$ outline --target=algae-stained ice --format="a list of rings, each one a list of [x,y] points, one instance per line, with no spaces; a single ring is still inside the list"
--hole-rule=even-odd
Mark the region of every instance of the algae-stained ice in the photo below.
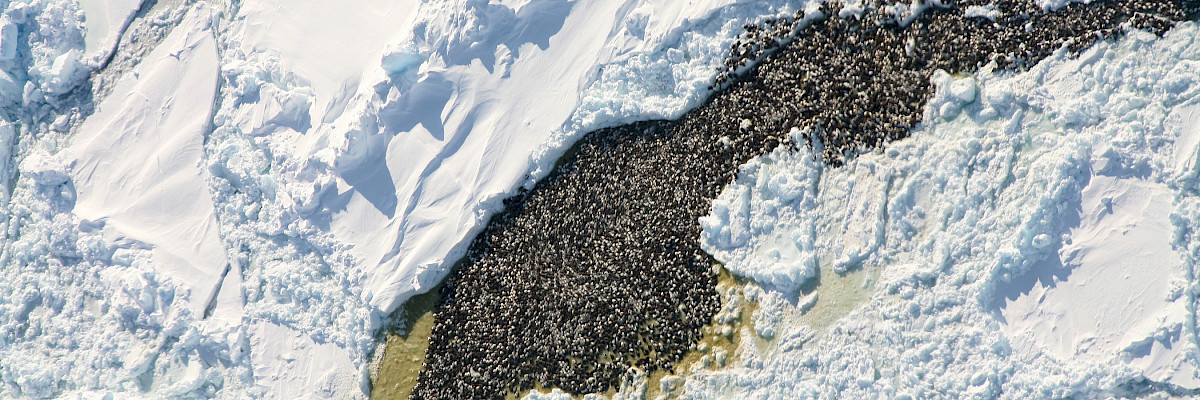
[[[1200,234],[1200,4],[1191,0],[702,0],[685,2],[588,0],[465,1],[367,0],[0,0],[0,398],[528,399],[905,398],[1184,398],[1200,396],[1200,332],[1196,329]]]

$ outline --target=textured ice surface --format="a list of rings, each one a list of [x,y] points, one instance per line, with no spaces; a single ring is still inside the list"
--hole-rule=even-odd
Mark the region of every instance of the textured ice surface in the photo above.
[[[985,6],[976,5],[968,7],[964,12],[964,17],[971,18],[985,18],[994,21],[1001,15],[1000,11],[993,5],[983,5]]]
[[[534,155],[562,149],[576,133],[622,118],[669,116],[696,102],[742,21],[771,11],[767,6],[731,7],[602,2],[485,3],[476,1],[427,4],[419,9],[383,1],[355,9],[319,2],[247,1],[238,12],[246,18],[226,35],[222,74],[226,82],[208,148],[213,191],[226,205],[217,209],[227,247],[242,250],[247,263],[247,311],[251,317],[273,321],[345,348],[355,369],[339,371],[342,376],[363,377],[380,318],[414,294],[427,290],[443,277],[460,244],[486,221],[487,213],[537,165],[553,162],[556,157]],[[321,378],[299,374],[286,384],[303,385]],[[564,137],[551,145],[543,145],[553,135]],[[614,105],[639,103],[619,110]]]
[[[324,234],[327,251],[362,265],[347,278],[364,287],[361,298],[377,310],[390,311],[412,295],[428,289],[446,273],[447,261],[458,257],[463,242],[514,187],[541,173],[580,132],[637,118],[672,117],[697,102],[740,25],[760,16],[787,12],[789,6],[729,5],[723,1],[689,4],[543,1],[527,3],[456,2],[412,8],[385,2],[352,9],[343,6],[261,0],[244,2],[238,12],[246,18],[229,29],[223,73],[227,82],[211,148],[217,191],[239,197],[263,192],[267,198],[233,200],[264,207],[251,212],[277,214],[279,229],[294,223]],[[259,218],[231,208],[230,221]],[[253,163],[270,165],[268,172]]]
[[[1090,3],[1095,0],[1035,0],[1036,4],[1047,10],[1053,10],[1060,9],[1066,6],[1071,3]]]
[[[830,211],[818,204],[817,190],[824,170],[823,163],[806,152],[792,152],[788,147],[782,147],[766,157],[762,157],[741,169],[738,184],[730,187],[714,202],[712,213],[701,220],[705,250],[724,263],[733,272],[782,291],[793,291],[810,278],[816,276],[821,255],[829,250],[818,244],[817,217],[821,211]],[[799,144],[804,140],[797,135],[793,135]],[[839,204],[829,208],[846,210]]]
[[[38,180],[39,185],[68,184],[75,192],[74,212],[84,230],[94,230],[113,239],[113,247],[150,248],[157,271],[184,285],[193,285],[196,289],[184,295],[182,305],[198,316],[203,314],[226,269],[225,251],[214,216],[212,199],[202,172],[203,143],[217,86],[218,60],[210,17],[197,12],[189,16],[168,39],[139,66],[134,75],[127,75],[74,134],[69,147],[51,158],[36,152],[21,165],[38,163],[22,169],[48,176]],[[68,176],[49,176],[56,172],[53,163],[62,163]]]
[[[740,25],[765,15],[790,12],[789,5],[702,3],[529,2],[493,3],[474,1],[426,4],[417,9],[383,1],[355,9],[319,2],[257,1],[244,2],[236,14],[246,16],[223,35],[223,86],[207,150],[211,189],[223,205],[216,209],[227,248],[237,250],[245,263],[247,316],[275,322],[346,349],[354,369],[340,370],[341,377],[363,378],[380,318],[411,296],[434,286],[459,256],[463,246],[509,192],[552,163],[579,134],[598,127],[636,119],[673,117],[698,101]],[[297,374],[289,384],[303,385],[323,378]]]
[[[129,397],[363,397],[376,331],[387,312],[442,278],[459,243],[482,224],[501,198],[552,162],[583,131],[636,119],[671,117],[696,104],[740,26],[766,15],[789,14],[795,5],[738,4],[725,0],[686,3],[581,1],[423,3],[361,0],[350,2],[247,0],[239,2],[160,1],[147,11],[137,1],[42,0],[7,2],[0,20],[0,156],[4,273],[0,277],[0,397],[104,396]]]
[[[129,22],[133,19],[135,13],[140,7],[142,0],[78,0],[85,17],[85,52],[88,56],[95,57],[98,61],[109,56],[112,52]]]
[[[1103,43],[1072,60],[1061,52],[1023,74],[981,72],[971,77],[934,76],[939,91],[927,108],[925,123],[909,138],[834,170],[812,163],[810,151],[776,152],[750,163],[714,204],[714,214],[706,218],[705,245],[733,271],[773,285],[813,274],[793,260],[815,260],[816,268],[879,269],[876,293],[865,305],[815,335],[797,326],[776,333],[779,346],[761,355],[751,346],[741,366],[692,376],[687,383],[688,394],[699,398],[732,397],[999,397],[1010,398],[1129,395],[1150,389],[1143,377],[1162,383],[1153,386],[1177,393],[1196,386],[1195,275],[1200,246],[1197,236],[1196,109],[1200,96],[1195,67],[1200,56],[1196,25],[1187,22],[1158,42],[1150,34],[1133,34],[1115,44]]]
[[[673,117],[698,101],[741,24],[820,2],[799,0],[776,6],[752,2],[553,1],[341,2],[258,0],[197,2],[164,0],[138,20],[135,1],[40,0],[5,2],[0,22],[0,223],[5,233],[0,266],[0,398],[83,397],[361,397],[380,316],[441,278],[460,248],[511,189],[542,173],[584,131],[638,119]],[[1188,25],[1159,43],[1130,38],[1070,62],[1060,57],[1019,76],[939,77],[945,95],[932,103],[928,125],[912,139],[832,173],[799,154],[776,153],[746,168],[755,183],[735,185],[719,205],[730,213],[710,218],[707,247],[741,273],[786,292],[826,269],[880,268],[879,292],[866,306],[814,337],[777,326],[783,351],[745,359],[745,367],[693,377],[687,388],[697,395],[742,391],[761,394],[867,392],[953,395],[1002,391],[1009,397],[1084,394],[1148,377],[1189,386],[1196,353],[1194,313],[1195,305],[1200,183],[1195,27]],[[1077,317],[1080,307],[1069,304],[1016,320],[1033,292],[1060,299],[1095,288],[1072,277],[1112,277],[1103,244],[1126,226],[1148,246],[1173,248],[1180,257],[1152,265],[1179,277],[1164,285],[1145,276],[1145,301],[1105,303],[1141,311],[1130,334],[1105,324],[1079,361],[1060,355],[1077,334],[1039,329],[1039,318]],[[1031,280],[1057,259],[1073,272],[1058,280]],[[1058,226],[1064,204],[1079,204],[1080,226]],[[1166,243],[1143,234],[1170,229]],[[115,57],[101,72],[99,60],[109,52]]]
[[[13,123],[3,123],[6,142],[19,136],[15,169],[5,169],[12,196],[6,200],[4,271],[0,287],[0,397],[98,396],[110,392],[154,393],[164,397],[207,396],[222,388],[235,391],[248,369],[242,364],[240,272],[228,263],[203,171],[203,143],[217,86],[218,63],[212,10],[204,6],[191,9],[168,38],[131,73],[116,83],[111,96],[92,106],[87,90],[77,90],[91,65],[77,63],[68,75],[65,60],[77,57],[83,46],[72,2],[10,5],[5,16],[24,21],[18,54],[30,69],[22,71],[19,63],[5,64],[7,73],[26,80],[20,109],[4,109]],[[84,107],[95,109],[85,122],[77,112]]]

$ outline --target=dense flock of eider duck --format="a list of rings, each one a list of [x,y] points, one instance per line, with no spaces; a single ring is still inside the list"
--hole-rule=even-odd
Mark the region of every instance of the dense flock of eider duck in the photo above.
[[[862,13],[839,13],[838,4],[828,5],[812,18],[777,19],[751,26],[735,44],[707,102],[675,121],[648,121],[586,134],[546,179],[505,202],[505,210],[495,215],[443,286],[427,356],[413,399],[499,399],[540,385],[578,394],[603,392],[616,386],[631,367],[670,371],[700,337],[700,331],[720,308],[712,258],[700,249],[698,218],[709,213],[710,203],[735,176],[739,165],[788,141],[788,131],[800,127],[807,141],[791,146],[819,145],[824,162],[834,165],[908,135],[933,91],[929,78],[937,70],[964,74],[994,60],[999,68],[1021,68],[1036,63],[1066,45],[1072,52],[1135,28],[1162,34],[1176,22],[1195,17],[1197,0],[1099,0],[1046,13],[1030,0],[966,0],[935,3],[902,26],[902,17],[887,13],[884,1],[869,4]],[[1000,13],[994,19],[964,16],[967,7],[989,5]]]

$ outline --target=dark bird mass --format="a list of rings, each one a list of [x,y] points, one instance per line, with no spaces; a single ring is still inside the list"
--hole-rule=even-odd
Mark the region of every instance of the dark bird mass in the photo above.
[[[443,285],[427,356],[413,399],[497,399],[541,385],[579,394],[602,392],[614,387],[631,367],[670,371],[696,341],[720,306],[712,258],[701,250],[699,218],[707,214],[712,200],[736,177],[738,166],[781,145],[817,146],[825,163],[835,165],[909,135],[934,89],[929,79],[936,70],[967,74],[992,61],[1000,68],[1020,70],[1065,47],[1074,53],[1135,28],[1162,35],[1176,22],[1194,18],[1199,1],[1147,0],[1094,1],[1047,13],[1030,0],[971,0],[934,3],[908,22],[884,11],[884,2],[874,2],[860,15],[840,15],[836,5],[827,5],[819,14],[748,25],[717,77],[711,98],[676,121],[642,122],[588,133],[537,186],[505,201],[505,209],[494,216]],[[995,19],[963,16],[967,6],[993,4],[1000,13]],[[806,143],[787,143],[792,127],[805,132]]]

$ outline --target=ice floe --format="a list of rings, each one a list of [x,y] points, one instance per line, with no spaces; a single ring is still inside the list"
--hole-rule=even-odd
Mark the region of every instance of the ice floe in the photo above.
[[[85,40],[85,53],[90,57],[96,58],[96,62],[101,62],[113,52],[122,34],[142,4],[143,0],[80,0],[79,3],[84,13],[86,32],[84,36]]]

